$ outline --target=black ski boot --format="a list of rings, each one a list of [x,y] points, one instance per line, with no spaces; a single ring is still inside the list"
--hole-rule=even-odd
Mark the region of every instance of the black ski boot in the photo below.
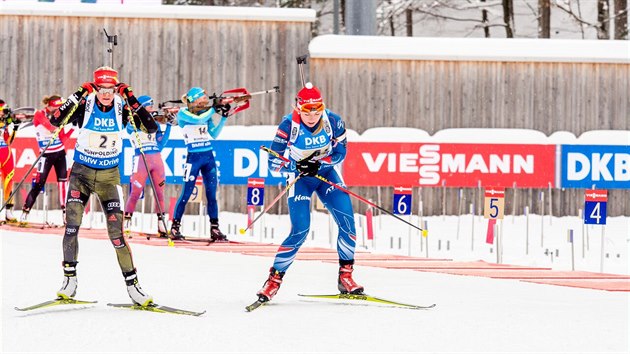
[[[170,232],[170,238],[173,240],[185,240],[185,237],[180,233],[181,221],[179,220],[173,220]]]
[[[211,240],[214,242],[229,242],[226,235],[222,233],[220,229],[219,228],[218,219],[211,219]]]

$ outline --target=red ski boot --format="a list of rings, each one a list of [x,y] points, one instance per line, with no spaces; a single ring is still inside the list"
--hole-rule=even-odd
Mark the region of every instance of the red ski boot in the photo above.
[[[257,292],[257,296],[259,296],[259,301],[264,302],[270,301],[275,295],[279,289],[280,285],[281,285],[283,276],[284,276],[285,272],[279,272],[272,267],[270,270],[270,274],[268,278],[265,282],[262,288]]]
[[[339,271],[338,284],[338,290],[343,294],[363,294],[364,288],[356,283],[352,278],[353,266],[352,264],[347,264],[343,265],[340,265]]]

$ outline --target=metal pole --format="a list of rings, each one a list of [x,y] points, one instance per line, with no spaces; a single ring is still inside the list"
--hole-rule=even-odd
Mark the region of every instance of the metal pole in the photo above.
[[[574,230],[570,229],[568,231],[569,242],[571,243],[571,255],[572,271],[575,271],[575,265],[574,248],[573,231]]]
[[[474,203],[470,203],[469,208],[471,216],[472,223],[471,226],[471,251],[474,251],[474,236],[475,222],[475,218]]]
[[[462,202],[463,196],[463,189],[461,188],[459,189],[458,198],[458,213],[457,226],[456,239],[459,240],[460,226],[462,212],[463,200]]]
[[[418,207],[419,225],[423,225],[423,202],[420,198],[419,202]],[[423,251],[424,237],[421,236],[420,241],[420,252],[422,252]]]
[[[493,229],[492,231],[496,240],[496,248],[497,264],[501,264],[501,254],[500,249],[501,247],[500,236],[498,232],[498,226],[496,223],[493,225]]]
[[[117,35],[112,35],[110,36],[107,32],[105,28],[103,28],[104,33],[106,37],[109,47],[107,51],[110,55],[110,67],[114,69],[114,48],[117,44]]]
[[[550,220],[549,218],[549,224],[552,225],[552,220],[553,216],[552,209],[552,189],[550,181],[548,184],[548,207]]]
[[[442,183],[442,214],[443,220],[445,220],[446,212],[446,193],[445,180],[443,180]]]
[[[606,227],[602,226],[601,239],[601,254],[600,269],[600,273],[603,273],[604,263],[604,257],[605,253],[604,251],[605,241],[604,243],[605,235],[605,228]]]
[[[541,248],[544,247],[544,202],[545,196],[544,192],[541,191],[540,195],[541,213]]]
[[[513,197],[512,220],[513,225],[515,222],[515,213],[517,206],[518,202],[517,195],[517,186],[516,182],[513,182]]]
[[[529,206],[525,206],[524,209],[525,217],[526,221],[526,225],[525,229],[526,233],[526,255],[528,255],[529,245]]]
[[[408,256],[411,256],[411,247],[412,233],[412,229],[410,228],[408,228]],[[408,218],[409,223],[413,222],[412,221],[413,214],[411,212]]]
[[[43,201],[42,206],[44,213],[44,221],[43,226],[50,226],[50,224],[48,221],[48,212],[47,193],[47,186],[45,182],[43,189]]]
[[[586,257],[585,256],[585,226],[582,215],[583,213],[582,209],[578,209],[578,214],[582,224],[582,258]]]
[[[376,35],[377,26],[376,25],[376,0],[345,0],[345,15],[346,35]]]
[[[340,20],[339,22],[340,16],[340,0],[333,0],[333,34],[339,34],[340,28]]]
[[[426,240],[426,249],[425,247],[426,253],[425,252],[426,258],[429,258],[429,234],[427,233],[425,238]],[[428,221],[425,220],[423,226],[423,230],[428,230]]]
[[[301,81],[302,85],[302,87],[305,87],[306,81],[305,75],[304,72],[304,66],[307,62],[307,56],[309,55],[303,55],[301,56],[296,58],[300,74]]]

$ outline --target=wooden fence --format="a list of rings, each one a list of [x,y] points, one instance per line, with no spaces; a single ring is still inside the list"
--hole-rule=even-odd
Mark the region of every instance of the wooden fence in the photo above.
[[[431,134],[446,128],[518,128],[538,130],[548,135],[558,131],[569,131],[577,136],[588,130],[630,130],[630,41],[551,41],[500,39],[402,38],[328,35],[315,38],[310,45],[310,78],[321,90],[328,107],[342,116],[348,127],[360,133],[372,127],[407,127],[423,129]],[[459,189],[436,187],[414,192],[415,201],[422,195],[424,215],[459,214]],[[549,190],[517,189],[517,205],[513,205],[512,192],[507,193],[506,208],[522,215],[525,205],[534,213],[548,212]],[[583,190],[554,190],[551,209],[557,215],[576,215],[583,206]],[[610,191],[608,207],[609,215],[630,215],[630,189]],[[385,208],[392,208],[392,188],[385,188],[380,199]],[[462,193],[466,201],[479,204],[478,191],[465,188]],[[359,193],[376,201],[377,194],[374,188],[356,188]],[[539,201],[541,193],[546,193],[544,208]]]
[[[123,6],[119,13],[112,10],[113,6],[89,4],[75,5],[73,16],[62,6],[51,4],[37,4],[35,11],[10,3],[0,5],[0,73],[3,83],[0,87],[0,94],[12,107],[25,106],[39,106],[42,96],[57,93],[66,96],[75,91],[83,82],[92,81],[92,71],[101,65],[110,65],[111,59],[104,29],[111,35],[118,35],[118,45],[113,47],[115,69],[119,70],[119,79],[131,85],[137,94],[149,94],[157,101],[178,99],[192,86],[202,86],[210,94],[237,87],[245,87],[251,91],[270,89],[277,84],[283,93],[258,96],[252,100],[251,108],[238,116],[238,124],[275,124],[290,107],[291,93],[296,91],[300,82],[295,57],[305,53],[311,37],[311,24],[315,19],[315,11],[300,9],[269,9],[184,6],[139,7]]]

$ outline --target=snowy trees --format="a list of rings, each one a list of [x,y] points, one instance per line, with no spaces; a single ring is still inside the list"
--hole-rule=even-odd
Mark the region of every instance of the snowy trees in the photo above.
[[[606,39],[628,39],[628,0],[376,0],[376,11],[378,34],[396,36],[471,37],[496,37],[511,38],[516,37]],[[348,4],[346,0],[163,0],[163,4],[231,6],[254,6],[312,8],[317,11],[318,22],[314,24],[313,34],[337,33],[335,25],[340,27],[339,33],[345,33],[344,11]]]

